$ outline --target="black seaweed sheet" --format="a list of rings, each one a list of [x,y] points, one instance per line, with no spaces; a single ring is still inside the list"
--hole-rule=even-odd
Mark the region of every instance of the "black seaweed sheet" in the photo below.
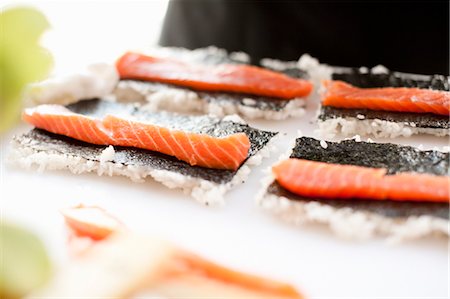
[[[398,72],[378,73],[374,73],[370,70],[367,72],[363,72],[359,69],[355,68],[346,68],[338,67],[332,76],[332,79],[344,81],[358,87],[363,88],[390,87],[415,87],[419,88],[446,91],[450,91],[449,77],[438,75],[431,76],[402,73]],[[323,121],[340,117],[344,118],[349,117],[355,118],[359,115],[363,115],[365,119],[379,119],[391,122],[414,124],[414,127],[420,128],[443,129],[450,129],[450,122],[448,116],[432,114],[433,113],[417,113],[397,112],[373,110],[361,109],[351,109],[322,106],[318,118]]]
[[[443,176],[447,176],[449,169],[449,154],[437,151],[421,151],[409,146],[401,146],[393,144],[358,142],[354,140],[347,140],[339,142],[327,142],[327,149],[322,147],[319,140],[307,137],[296,138],[296,144],[290,157],[322,162],[378,168],[386,168],[389,174],[394,174],[402,172],[411,172],[426,173]],[[314,201],[329,205],[335,208],[342,208],[349,207],[353,209],[376,213],[388,217],[401,217],[425,215],[449,219],[449,203],[416,202],[376,201],[358,199],[350,200],[337,199],[329,200],[317,198],[307,198],[292,193],[280,186],[277,182],[273,182],[267,189],[267,193],[279,196],[283,196],[291,200],[307,202]]]
[[[450,91],[449,77],[441,75],[422,75],[388,71],[387,73],[375,73],[371,70],[366,71],[362,71],[358,68],[351,68],[337,67],[332,75],[332,79],[344,81],[358,87],[363,88],[388,87],[414,87],[426,89],[432,89],[437,90]]]
[[[282,99],[239,93],[234,93],[206,91],[198,91],[185,87],[168,84],[153,82],[133,80],[128,80],[120,80],[124,82],[131,82],[136,81],[149,86],[154,91],[162,91],[176,88],[197,93],[199,97],[209,102],[219,104],[228,104],[245,106],[247,107],[265,111],[282,111],[290,101]]]
[[[394,174],[402,172],[409,172],[426,173],[436,175],[444,176],[448,175],[450,154],[448,153],[430,150],[426,151],[422,151],[410,146],[404,146],[388,143],[380,143],[358,142],[354,140],[346,140],[339,142],[333,142],[327,141],[327,149],[322,147],[319,140],[308,137],[296,138],[296,143],[294,148],[290,157],[329,163],[377,168],[386,168],[389,174]]]
[[[414,127],[420,128],[441,129],[450,129],[450,124],[449,117],[447,116],[428,113],[418,113],[400,112],[386,111],[362,109],[355,109],[339,108],[328,106],[322,106],[319,114],[318,119],[322,121],[341,117],[342,118],[350,117],[355,118],[362,116],[366,119],[378,119],[392,122],[401,123],[414,124]]]
[[[267,189],[267,193],[288,198],[288,199],[301,202],[318,202],[338,209],[343,208],[352,208],[352,210],[369,212],[377,214],[381,216],[392,218],[405,218],[411,216],[418,216],[425,215],[449,220],[449,203],[433,203],[429,202],[385,201],[367,200],[357,199],[359,200],[329,199],[328,200],[317,198],[307,198],[292,193],[280,186],[277,182],[273,182]]]
[[[152,123],[174,129],[181,129],[185,131],[206,134],[216,137],[220,137],[240,132],[247,134],[251,143],[249,157],[253,156],[266,145],[277,133],[258,130],[247,125],[226,121],[221,121],[220,119],[206,116],[186,116],[161,112],[157,113],[148,112],[140,109],[134,104],[126,104],[94,99],[86,100],[67,106],[72,111],[90,116],[101,117],[109,113],[118,115],[123,114],[132,115],[139,119],[148,121]],[[151,151],[125,147],[115,147],[115,156],[113,162],[144,167],[151,169],[166,170],[217,183],[226,183],[232,180],[237,171],[213,169],[194,166],[170,156]],[[50,133],[39,129],[34,129],[17,139],[21,144],[39,151],[54,152],[82,157],[88,160],[97,161],[105,146],[96,146],[67,137]]]

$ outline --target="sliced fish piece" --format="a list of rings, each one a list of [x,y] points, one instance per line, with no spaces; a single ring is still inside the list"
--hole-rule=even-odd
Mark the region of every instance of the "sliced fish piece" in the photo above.
[[[283,74],[248,65],[227,64],[216,66],[190,64],[172,59],[152,57],[130,52],[125,54],[118,60],[116,65],[121,79],[132,79],[167,83],[187,87],[197,90],[208,91],[225,91],[242,93],[286,99],[290,99],[308,96],[312,90],[312,84],[305,80],[299,79],[295,79]]]
[[[344,199],[359,199],[388,200],[434,202],[450,202],[450,177],[410,173],[403,173],[395,175],[386,175],[387,170],[382,168],[372,168],[349,165],[342,165],[291,158],[283,161],[272,168],[276,181],[282,186],[291,192],[303,196],[325,198],[332,200],[337,198]]]
[[[38,128],[43,129],[49,132],[66,136],[82,141],[98,145],[108,145],[133,147],[160,152],[175,157],[192,165],[197,165],[210,168],[225,169],[237,169],[247,157],[250,146],[250,141],[244,133],[238,133],[219,138],[210,136],[205,134],[189,133],[179,130],[173,130],[153,124],[107,114],[102,120],[73,112],[65,107],[57,105],[42,105],[25,110],[22,117],[24,120]]]
[[[380,88],[358,88],[341,81],[324,81],[325,92],[322,95],[322,105],[343,108],[351,108],[349,109],[360,108],[374,110],[379,110],[423,113],[431,113],[441,115],[450,115],[450,92],[439,91],[415,88],[388,87]]]
[[[221,298],[288,298],[297,299],[304,298],[294,287],[289,284],[237,271],[212,262],[197,255],[178,248],[166,248],[174,253],[165,261],[163,268],[153,280],[147,278],[142,289],[152,289],[158,294],[163,295],[168,298],[195,297],[213,297],[220,294]],[[100,207],[79,205],[79,206],[64,209],[64,217],[69,230],[74,235],[69,235],[72,241],[69,245],[69,249],[78,242],[84,242],[87,237],[91,242],[76,259],[82,259],[99,245],[112,239],[116,239],[119,234],[126,236],[132,235],[117,218],[111,215]],[[99,290],[95,288],[86,288],[80,283],[79,288],[84,289],[86,296]],[[107,233],[99,237],[99,228]],[[72,281],[64,281],[69,284]],[[137,275],[136,279],[142,278]],[[59,296],[64,295],[60,292]]]

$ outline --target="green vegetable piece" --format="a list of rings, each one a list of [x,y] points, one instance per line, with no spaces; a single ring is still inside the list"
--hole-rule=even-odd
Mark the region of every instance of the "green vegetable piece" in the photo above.
[[[16,121],[20,113],[21,107],[21,96],[24,88],[28,83],[43,79],[47,76],[52,64],[52,57],[46,50],[39,45],[40,38],[44,31],[49,28],[49,24],[45,17],[38,11],[32,8],[21,7],[17,8],[6,9],[0,13],[0,28],[1,32],[0,37],[0,132],[4,131]]]
[[[2,258],[0,268],[0,298],[11,299],[20,298],[41,285],[51,276],[51,265],[42,242],[32,233],[19,227],[9,224],[4,223],[0,225],[0,247]]]

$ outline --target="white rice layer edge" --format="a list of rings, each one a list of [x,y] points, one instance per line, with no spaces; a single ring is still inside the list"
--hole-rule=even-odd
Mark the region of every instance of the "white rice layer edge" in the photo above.
[[[337,208],[317,202],[304,202],[291,200],[285,197],[267,193],[265,188],[263,193],[258,196],[257,203],[263,210],[272,214],[284,221],[299,226],[308,223],[313,223],[327,225],[337,236],[347,239],[365,240],[380,236],[386,237],[388,242],[398,243],[402,241],[421,238],[432,235],[437,236],[450,236],[450,232],[449,221],[439,218],[426,215],[420,216],[412,216],[405,218],[390,218],[370,212],[354,210],[351,208]]]
[[[395,138],[401,136],[408,137],[417,134],[427,134],[439,136],[445,136],[450,135],[450,129],[432,128],[425,128],[415,127],[414,123],[395,122],[379,119],[360,119],[353,117],[338,117],[332,119],[322,120],[318,120],[318,127],[319,125],[318,133],[325,138],[333,138],[339,135],[340,136],[349,137],[357,135],[365,136],[370,135],[379,138]]]
[[[138,101],[147,102],[146,108],[151,111],[156,111],[165,110],[182,113],[193,112],[197,112],[222,117],[228,115],[237,114],[249,119],[256,119],[261,118],[273,120],[280,120],[292,117],[297,117],[302,116],[305,112],[304,107],[306,103],[305,99],[301,98],[292,99],[280,110],[265,110],[250,106],[255,100],[250,98],[243,101],[248,101],[249,105],[244,105],[230,101],[223,101],[211,102],[202,98],[194,91],[173,87],[162,90],[153,89],[151,85],[144,82],[134,81],[119,81],[114,91],[116,98],[120,101],[129,101],[134,102]]]
[[[8,161],[12,164],[27,169],[36,169],[41,172],[48,170],[68,170],[74,174],[91,173],[95,173],[100,176],[113,176],[118,175],[128,177],[134,182],[144,182],[148,176],[161,183],[169,188],[177,188],[182,189],[185,194],[189,194],[197,201],[206,205],[222,205],[225,203],[224,198],[225,193],[233,187],[245,181],[251,171],[250,166],[255,166],[260,164],[263,158],[269,157],[271,152],[275,151],[275,137],[270,140],[268,144],[245,162],[236,173],[231,181],[223,184],[213,182],[206,180],[185,175],[175,172],[112,162],[108,159],[104,159],[105,156],[110,156],[111,146],[105,148],[98,161],[89,160],[78,156],[65,154],[54,151],[37,150],[20,144],[17,140],[13,140],[10,155]]]

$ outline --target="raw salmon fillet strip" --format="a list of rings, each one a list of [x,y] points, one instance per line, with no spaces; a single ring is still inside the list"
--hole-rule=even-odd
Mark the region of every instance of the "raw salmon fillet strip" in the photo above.
[[[450,178],[445,176],[438,176],[426,174],[410,173],[403,173],[392,175],[386,175],[386,169],[381,169],[346,165],[332,164],[292,158],[283,161],[273,167],[273,173],[277,182],[284,188],[293,193],[303,196],[315,198],[338,199],[362,199],[385,200],[412,201],[435,202],[450,202]]]
[[[130,79],[159,82],[177,85],[204,91],[216,91],[241,93],[285,99],[291,99],[308,96],[311,92],[313,87],[309,81],[301,79],[292,78],[286,75],[254,66],[225,64],[219,65],[208,65],[190,64],[172,59],[152,57],[137,53],[128,52],[117,61],[116,66],[121,79]]]
[[[190,252],[177,248],[173,252],[171,257],[161,272],[160,283],[164,281],[174,282],[173,287],[177,285],[175,282],[181,280],[188,279],[191,289],[201,289],[203,285],[209,281],[213,281],[217,289],[206,288],[214,292],[210,295],[224,295],[221,293],[229,288],[246,290],[255,294],[250,298],[270,298],[301,299],[305,297],[301,294],[291,285],[281,282],[245,273],[228,268],[210,261]],[[95,206],[81,206],[66,208],[62,212],[70,233],[70,241],[69,245],[79,247],[77,243],[86,242],[86,238],[91,240],[90,246],[94,246],[100,242],[105,241],[110,238],[114,238],[114,234],[122,233],[125,235],[130,234],[122,222],[99,207]],[[232,297],[226,296],[219,298],[248,298],[248,292],[243,293],[239,292]],[[183,296],[191,298],[211,298],[207,292],[200,297],[198,291],[194,297],[188,296],[189,291]],[[205,278],[200,285],[193,283],[192,277]],[[88,254],[89,246],[81,254]],[[169,298],[182,298],[173,295]],[[186,293],[186,287],[182,288]]]
[[[242,132],[219,138],[204,134],[191,133],[178,130],[173,130],[152,124],[107,114],[103,119],[99,119],[75,113],[61,105],[42,105],[37,107],[26,109],[22,115],[23,120],[41,129],[57,134],[63,135],[92,144],[134,147],[158,152],[175,157],[190,164],[210,168],[237,170],[247,157],[250,146],[249,138]]]
[[[450,93],[445,91],[439,91],[427,89],[411,88],[396,88],[392,87],[376,88],[358,88],[341,81],[326,80],[322,83],[326,90],[322,95],[322,105],[340,108],[379,110],[422,113],[430,113],[442,115],[450,115]]]

